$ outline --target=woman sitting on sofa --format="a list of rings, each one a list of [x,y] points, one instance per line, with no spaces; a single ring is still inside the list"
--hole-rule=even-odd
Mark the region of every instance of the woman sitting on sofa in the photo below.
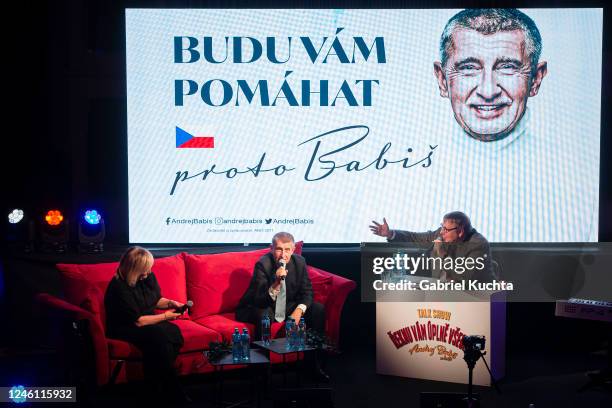
[[[121,257],[118,268],[105,293],[105,302],[107,329],[109,337],[130,342],[141,350],[143,357],[143,369],[146,381],[152,385],[154,390],[160,390],[165,398],[180,402],[189,402],[178,380],[173,364],[184,341],[179,328],[170,322],[181,315],[173,310],[183,304],[163,297],[155,275],[150,271],[154,261],[152,254],[144,248],[135,246],[129,248]],[[162,314],[155,314],[155,309],[169,309]]]

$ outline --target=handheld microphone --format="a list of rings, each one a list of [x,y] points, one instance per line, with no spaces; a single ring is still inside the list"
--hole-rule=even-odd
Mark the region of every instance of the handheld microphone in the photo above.
[[[174,310],[174,313],[178,313],[180,314],[184,313],[187,309],[190,309],[193,305],[193,301],[189,300],[184,305]]]
[[[283,259],[282,258],[279,262],[280,266],[286,269],[286,261]],[[281,276],[280,278],[281,280],[285,280],[285,276]]]

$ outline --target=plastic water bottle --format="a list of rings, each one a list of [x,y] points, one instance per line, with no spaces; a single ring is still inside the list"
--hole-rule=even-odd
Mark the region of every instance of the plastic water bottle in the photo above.
[[[291,328],[291,340],[292,348],[293,350],[297,350],[300,346],[299,341],[299,331],[298,322],[294,321]]]
[[[232,352],[233,362],[236,363],[241,361],[242,359],[242,353],[241,336],[238,328],[235,328],[234,332],[232,336]]]
[[[294,343],[293,332],[294,320],[291,318],[287,318],[289,319],[286,319],[285,327],[286,337],[286,350],[290,350],[294,348]]]
[[[250,337],[247,328],[243,328],[243,332],[241,337],[241,341],[242,347],[241,346],[242,356],[242,361],[250,361]]]
[[[271,331],[271,322],[270,317],[266,313],[262,319],[261,326],[262,340],[265,345],[269,345],[270,343]]]
[[[299,348],[303,348],[305,347],[306,327],[305,320],[303,316],[300,320],[298,328],[298,346]]]

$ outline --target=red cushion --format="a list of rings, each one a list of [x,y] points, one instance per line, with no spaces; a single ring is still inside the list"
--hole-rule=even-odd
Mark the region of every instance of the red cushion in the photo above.
[[[220,313],[233,312],[237,306],[240,299],[248,287],[253,273],[254,266],[258,259],[270,250],[265,248],[259,250],[243,252],[232,252],[204,255],[196,255],[184,254],[185,259],[187,282],[187,292],[190,299],[194,301],[194,306],[190,309],[191,318],[196,319]]]
[[[162,296],[168,299],[175,300],[181,303],[185,303],[187,300],[186,279],[186,272],[184,259],[184,255],[182,253],[173,256],[155,259],[152,270],[160,285]]]
[[[255,329],[253,324],[236,321],[234,312],[228,313],[212,315],[198,319],[197,323],[213,330],[221,335],[223,339],[231,343],[232,339],[232,335],[234,332],[234,328],[239,328],[241,333],[243,328],[247,328],[252,337]],[[252,339],[253,342],[258,339]]]
[[[107,338],[110,359],[122,359],[131,358],[138,359],[143,357],[139,349],[131,343],[122,340]]]
[[[118,262],[110,263],[86,264],[60,264],[56,265],[61,274],[61,279],[65,297],[68,302],[85,308],[93,313],[100,315],[102,324],[105,324],[105,315],[101,314],[104,310],[104,296],[108,284],[115,274],[118,266]],[[174,256],[156,259],[152,268],[161,288],[162,296],[183,303],[187,302],[185,276],[185,268],[182,253]],[[93,285],[98,289],[101,295],[92,294],[89,289]],[[98,305],[91,303],[96,299],[100,301]]]
[[[255,326],[250,323],[240,322],[235,319],[235,313],[225,313],[223,314],[213,315],[201,318],[196,322],[207,327],[219,333],[226,341],[231,342],[232,340],[232,335],[236,326],[242,333],[242,328],[246,327],[251,335],[253,336],[255,332]],[[281,323],[273,322],[271,328],[271,336],[275,338],[284,336],[284,333],[281,329],[285,326]],[[252,337],[251,341],[261,340]]]
[[[322,304],[325,305],[331,289],[332,285],[332,277],[328,275],[323,274],[321,270],[315,267],[309,266],[307,268],[310,279],[312,283],[313,291],[313,300]]]
[[[60,272],[71,275],[76,274],[80,275],[84,279],[94,282],[103,281],[109,281],[115,273],[118,266],[118,262],[112,262],[108,263],[86,264],[63,264],[61,263],[56,265]]]
[[[281,323],[274,321],[271,326],[271,337],[274,338],[281,338],[285,336],[285,329],[284,331],[285,323],[283,322]]]
[[[60,273],[65,299],[69,302],[76,305],[81,305],[87,296],[89,288],[92,283],[100,283],[103,294],[108,284],[115,273],[119,262],[111,263],[87,264],[57,264],[56,266]]]
[[[214,341],[216,342],[221,341],[221,336],[218,332],[189,320],[185,319],[173,320],[172,323],[177,325],[180,329],[184,339],[184,344],[180,351],[181,353],[197,351],[209,349],[209,343]]]
[[[84,299],[86,292],[87,283],[105,283],[101,288],[105,292],[109,282],[115,274],[120,262],[107,262],[109,263],[87,264],[56,264],[57,268],[61,272],[66,300],[74,304],[80,304]],[[177,254],[177,255],[156,259],[151,269],[154,273],[161,288],[163,296],[183,303],[187,301],[187,292],[185,288],[185,264],[183,260],[183,254]]]
[[[184,319],[179,319],[171,322],[179,327],[184,339],[184,344],[179,353],[192,352],[209,349],[209,343],[213,341],[221,341],[221,337],[219,333],[192,321]],[[128,342],[116,339],[108,339],[110,359],[139,358],[143,357],[140,351],[136,346]]]

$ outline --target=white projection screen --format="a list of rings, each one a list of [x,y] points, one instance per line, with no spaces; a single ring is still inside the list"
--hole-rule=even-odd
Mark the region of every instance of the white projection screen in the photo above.
[[[391,227],[416,231],[437,228],[444,214],[457,209],[468,214],[474,226],[492,242],[596,242],[598,238],[602,41],[603,9],[527,9],[487,17],[501,21],[499,30],[478,26],[477,10],[446,10],[126,9],[126,52],[128,139],[129,241],[135,243],[266,243],[276,231],[287,231],[307,243],[354,243],[381,240],[367,229],[371,221],[386,218]]]

